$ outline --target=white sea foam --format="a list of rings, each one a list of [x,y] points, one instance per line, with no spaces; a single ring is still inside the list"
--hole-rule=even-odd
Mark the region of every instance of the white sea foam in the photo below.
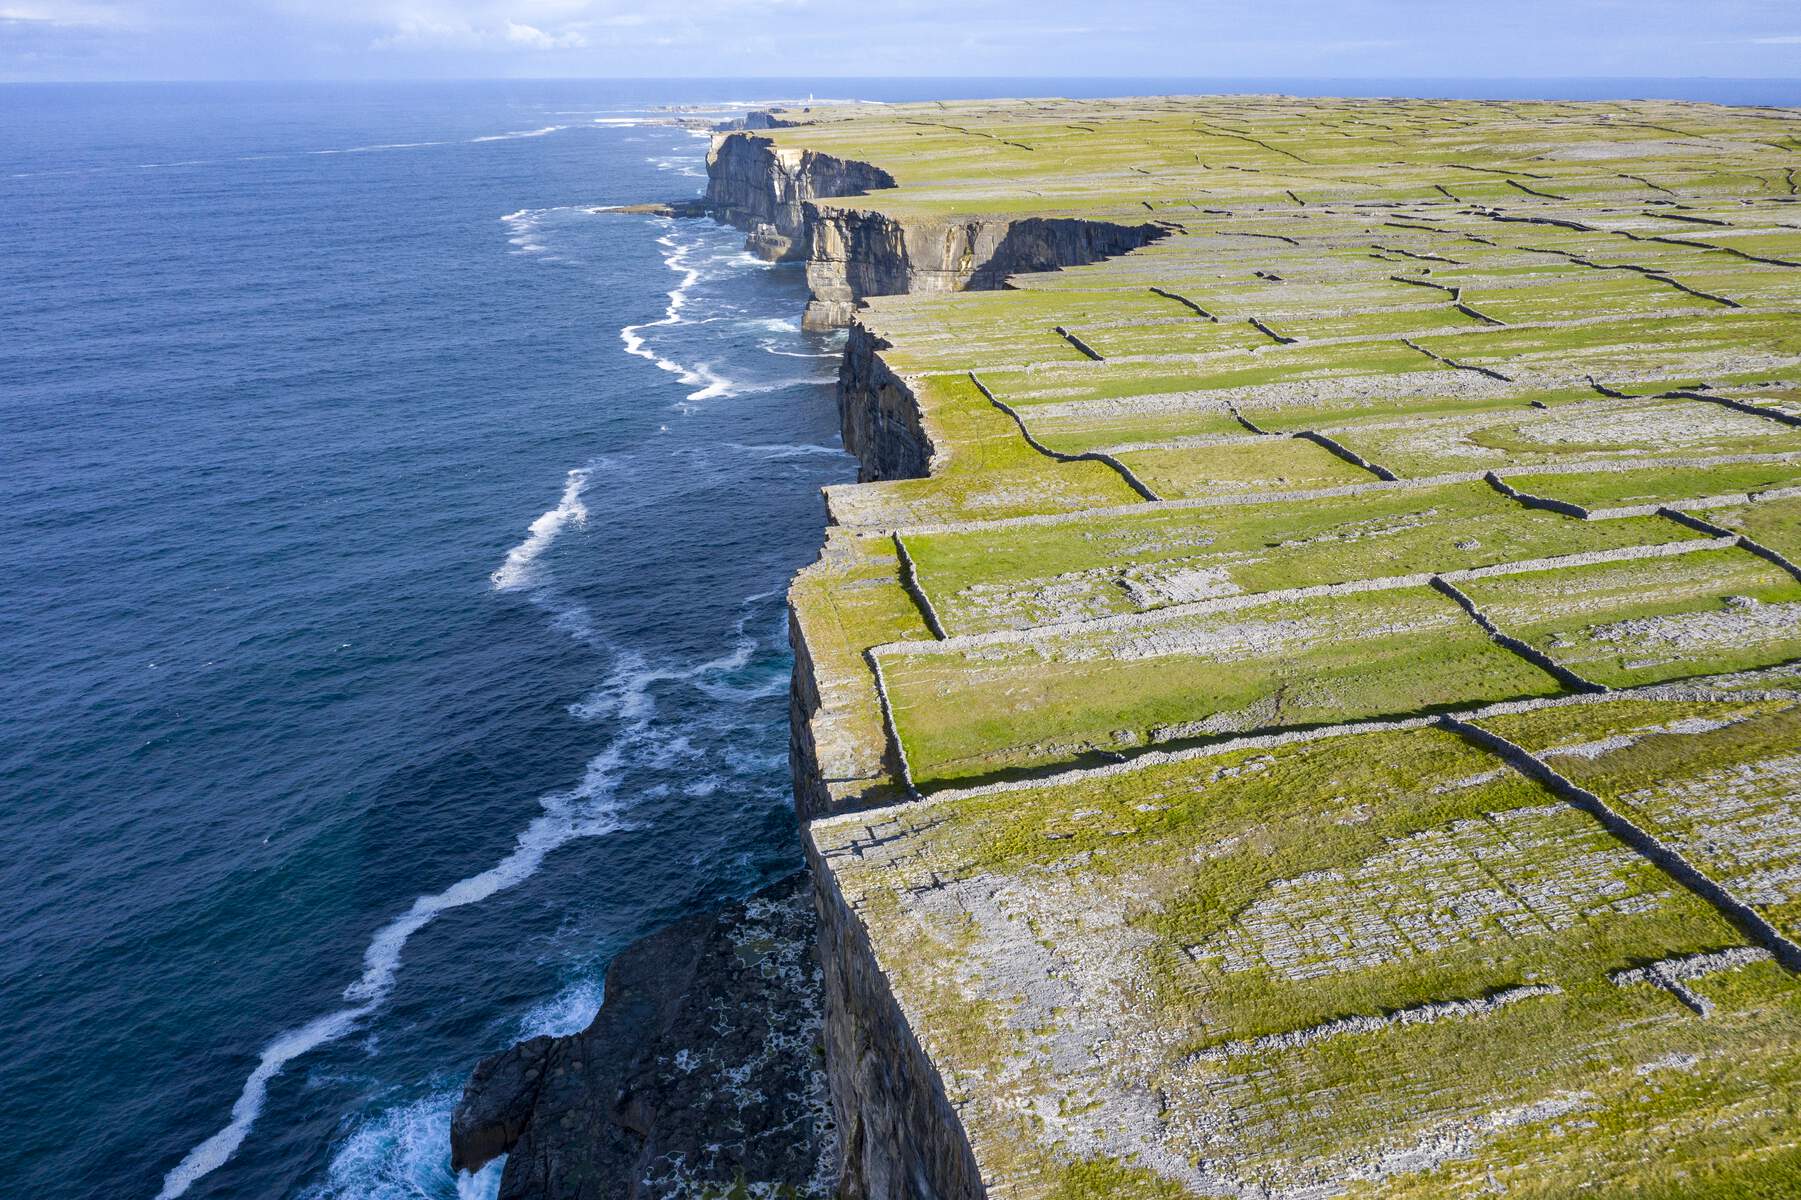
[[[645,720],[654,709],[653,685],[662,682],[685,682],[696,685],[710,675],[736,672],[747,666],[757,650],[757,640],[746,633],[746,618],[741,618],[735,626],[733,647],[725,654],[686,668],[649,667],[641,655],[634,653],[623,654],[607,680],[568,710],[576,718],[586,720],[609,716],[636,722]],[[680,753],[684,747],[685,739],[673,739],[665,753]],[[746,606],[769,597],[765,594],[749,598]]]
[[[566,1036],[585,1030],[600,1008],[604,998],[604,983],[599,980],[580,980],[565,987],[554,996],[528,1010],[519,1022],[517,1036],[522,1041],[541,1035]]]
[[[759,753],[739,747],[726,748],[722,756],[728,765],[737,773],[752,776],[780,771],[785,768],[788,761],[785,753]]]
[[[569,128],[565,125],[551,125],[532,130],[522,131],[513,131],[500,134],[480,136],[469,139],[470,143],[483,143],[545,136]]]
[[[534,875],[550,852],[573,840],[610,833],[625,828],[616,794],[616,778],[627,753],[646,730],[638,721],[587,763],[582,780],[574,787],[540,797],[541,812],[517,837],[513,851],[489,869],[458,881],[439,892],[418,897],[405,913],[377,930],[365,952],[362,975],[344,990],[345,998],[356,1003],[281,1034],[267,1045],[232,1109],[231,1120],[224,1128],[192,1149],[166,1177],[157,1200],[175,1200],[197,1180],[222,1165],[237,1151],[260,1113],[271,1081],[292,1059],[345,1036],[384,1002],[393,988],[407,940],[442,913],[480,902]]]
[[[690,291],[703,277],[704,271],[691,260],[700,246],[697,242],[683,240],[672,230],[657,239],[657,244],[664,248],[664,261],[667,268],[681,276],[676,286],[667,293],[668,300],[663,317],[653,321],[624,326],[619,330],[625,352],[652,362],[658,369],[676,375],[680,384],[694,389],[685,398],[685,402],[695,402],[737,394],[732,381],[720,375],[707,363],[687,365],[661,355],[651,348],[646,331],[685,324],[687,319],[684,315]]]
[[[789,459],[822,455],[829,456],[838,456],[846,454],[842,447],[807,443],[779,443],[757,444],[725,443],[723,447],[738,453],[773,460]]]
[[[563,530],[571,525],[584,525],[589,514],[581,498],[592,470],[591,466],[569,470],[558,504],[543,513],[530,524],[526,538],[507,552],[504,563],[491,574],[492,585],[498,591],[515,591],[532,586],[538,579],[537,560],[552,545]]]
[[[654,157],[645,159],[659,169],[690,177],[705,178],[705,173],[701,166],[703,160],[691,155]]]
[[[411,1200],[453,1192],[459,1200],[492,1200],[498,1193],[504,1155],[485,1166],[479,1173],[451,1176],[448,1165],[450,1116],[457,1098],[456,1091],[445,1090],[412,1103],[388,1110],[360,1123],[336,1149],[323,1181],[302,1193],[303,1200]]]
[[[780,357],[811,359],[836,359],[842,357],[842,351],[793,351],[781,349],[775,339],[760,339],[758,345],[766,353]]]
[[[730,396],[736,394],[734,386],[730,380],[716,373],[708,363],[700,363],[682,375],[682,383],[687,384],[702,384],[697,389],[687,395],[686,401],[695,402],[716,398]]]
[[[436,146],[447,144],[441,141],[423,141],[423,142],[375,144],[339,149],[323,149],[306,152],[311,155],[325,155],[356,154]]]
[[[224,1164],[239,1148],[261,1111],[270,1081],[293,1059],[321,1045],[345,1036],[375,1006],[369,1002],[320,1016],[305,1025],[283,1032],[267,1045],[233,1106],[228,1124],[195,1147],[166,1175],[157,1200],[170,1200],[183,1194],[195,1181]]]
[[[500,217],[501,222],[509,227],[509,244],[515,247],[515,253],[542,253],[545,248],[535,237],[539,229],[539,219],[547,210],[523,209]]]

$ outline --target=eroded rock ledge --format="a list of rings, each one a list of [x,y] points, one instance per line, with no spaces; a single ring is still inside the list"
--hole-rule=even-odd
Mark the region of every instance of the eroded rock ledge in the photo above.
[[[820,1198],[832,1194],[839,1156],[820,1049],[823,1035],[822,982],[816,951],[816,923],[808,877],[802,871],[742,902],[685,919],[631,945],[607,969],[604,1005],[588,1028],[568,1037],[536,1037],[479,1063],[452,1118],[452,1166],[473,1171],[503,1153],[508,1155],[499,1194],[502,1200],[614,1200],[722,1193],[737,1185],[757,1188],[754,1194]]]

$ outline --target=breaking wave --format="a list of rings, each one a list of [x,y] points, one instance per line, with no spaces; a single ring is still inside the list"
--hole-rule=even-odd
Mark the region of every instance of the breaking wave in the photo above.
[[[453,1176],[450,1170],[450,1118],[459,1093],[446,1089],[405,1106],[390,1109],[359,1123],[340,1145],[327,1168],[325,1180],[302,1193],[302,1200],[417,1200],[421,1197],[455,1195],[458,1200],[494,1200],[498,1193],[505,1156],[488,1163],[479,1173]]]
[[[508,551],[502,565],[491,574],[492,585],[498,591],[514,591],[531,586],[538,581],[537,560],[555,541],[564,529],[572,525],[585,525],[588,515],[582,496],[593,468],[593,464],[569,471],[558,503],[535,519],[528,528],[528,537]]]
[[[551,125],[532,130],[507,132],[499,134],[480,136],[469,139],[470,143],[482,143],[540,137],[567,129],[566,125]]]

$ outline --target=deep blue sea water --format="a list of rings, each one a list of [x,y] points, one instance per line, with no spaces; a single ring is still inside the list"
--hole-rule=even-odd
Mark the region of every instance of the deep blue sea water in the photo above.
[[[861,84],[539,83],[382,86],[37,86],[0,89],[0,950],[0,1193],[42,1200],[149,1197],[441,1198],[492,1194],[495,1178],[454,1181],[447,1171],[447,1112],[473,1060],[519,1037],[586,1024],[609,956],[651,927],[787,872],[797,859],[786,772],[785,582],[821,541],[820,485],[852,476],[834,429],[834,339],[798,331],[799,272],[749,260],[736,233],[710,224],[596,214],[593,206],[691,194],[700,187],[705,140],[646,119],[658,105],[819,94],[880,98],[1185,90],[1679,96],[1762,103],[1801,101],[1795,85],[1574,81],[1531,84],[968,80]]]
[[[524,1034],[585,1024],[608,956],[653,925],[791,870],[797,855],[786,775],[785,582],[821,541],[819,486],[852,474],[834,434],[832,341],[798,332],[799,274],[749,260],[739,233],[706,223],[594,214],[593,205],[693,194],[702,183],[705,139],[633,120],[648,103],[707,98],[708,88],[472,85],[442,88],[28,88],[0,92],[0,385],[4,720],[0,728],[0,1084],[10,1127],[0,1152],[0,1193],[35,1197],[270,1196],[447,1196],[447,1105],[473,1059]]]

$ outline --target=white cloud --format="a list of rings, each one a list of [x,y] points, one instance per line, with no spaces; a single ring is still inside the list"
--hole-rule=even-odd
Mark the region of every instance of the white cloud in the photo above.
[[[131,23],[127,15],[110,4],[67,3],[62,0],[51,0],[51,2],[0,7],[0,21],[41,24],[47,26],[125,25]]]
[[[1778,35],[1755,38],[1751,39],[1752,44],[1765,45],[1801,45],[1801,35]]]
[[[551,35],[533,26],[508,20],[506,27],[506,40],[510,43],[536,50],[576,49],[586,46],[588,40],[579,32],[571,31],[558,35]]]
[[[369,44],[377,50],[552,51],[575,50],[587,47],[588,38],[577,29],[555,29],[586,5],[570,0],[540,0],[509,4],[515,13],[494,12],[495,5],[415,0],[369,14],[379,29],[385,26]],[[515,15],[520,7],[538,10],[525,13],[526,20]]]

